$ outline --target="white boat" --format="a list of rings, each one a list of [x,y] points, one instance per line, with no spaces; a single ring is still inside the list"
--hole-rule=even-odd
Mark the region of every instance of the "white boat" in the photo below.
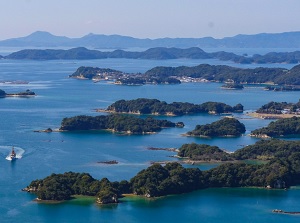
[[[16,152],[14,151],[14,147],[12,147],[12,150],[10,155],[11,161],[13,161],[17,159],[16,156]]]

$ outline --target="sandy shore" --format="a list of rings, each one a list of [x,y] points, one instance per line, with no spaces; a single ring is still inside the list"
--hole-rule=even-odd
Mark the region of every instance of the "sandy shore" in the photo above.
[[[278,119],[287,118],[291,118],[295,116],[298,117],[300,117],[300,115],[292,114],[273,114],[259,113],[254,112],[250,113],[247,113],[247,115],[248,115],[255,118],[266,119]]]

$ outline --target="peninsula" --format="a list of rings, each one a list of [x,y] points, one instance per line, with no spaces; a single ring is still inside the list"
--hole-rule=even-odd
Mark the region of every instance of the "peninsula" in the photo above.
[[[238,104],[233,107],[224,103],[218,102],[207,102],[200,104],[196,104],[185,102],[173,102],[168,104],[164,101],[162,101],[155,99],[137,98],[139,99],[127,100],[119,100],[115,102],[109,106],[105,109],[95,109],[99,112],[120,113],[137,114],[141,115],[146,114],[158,115],[177,116],[191,114],[203,113],[216,114],[238,112],[243,112],[243,105]]]
[[[149,117],[144,119],[126,115],[115,114],[111,115],[91,116],[80,115],[82,116],[77,116],[69,118],[64,118],[61,123],[60,131],[71,131],[102,130],[106,130],[117,133],[126,134],[149,134],[158,132],[162,130],[162,128],[175,127],[177,126],[182,127],[183,123],[178,124],[165,120],[159,120]]]
[[[226,117],[221,119],[210,124],[202,125],[197,125],[194,130],[188,132],[184,135],[190,136],[207,137],[228,137],[239,136],[244,133],[245,133],[246,130],[244,124],[240,123],[237,119],[229,117]]]
[[[263,138],[276,137],[295,136],[300,136],[300,117],[295,117],[294,115],[294,117],[276,120],[277,121],[273,121],[266,127],[262,127],[264,128],[257,129],[251,132],[250,136]]]
[[[249,187],[286,188],[300,183],[299,177],[300,173],[299,163],[300,155],[299,151],[300,145],[300,141],[263,140],[239,150],[231,155],[236,159],[258,159],[267,158],[268,162],[259,165],[247,164],[242,162],[230,163],[224,163],[210,170],[202,171],[197,168],[184,168],[180,163],[168,163],[164,166],[159,164],[155,164],[141,171],[135,176],[128,181],[124,180],[117,182],[111,182],[106,178],[99,180],[95,179],[87,173],[79,173],[67,172],[63,174],[53,174],[43,179],[32,181],[27,187],[22,190],[26,191],[36,193],[39,200],[68,200],[74,195],[87,195],[96,197],[96,202],[100,204],[113,203],[117,203],[119,198],[124,194],[130,193],[150,197],[155,197],[168,195],[185,193],[205,188],[222,187]],[[210,154],[214,150],[219,151],[211,148],[207,150]]]

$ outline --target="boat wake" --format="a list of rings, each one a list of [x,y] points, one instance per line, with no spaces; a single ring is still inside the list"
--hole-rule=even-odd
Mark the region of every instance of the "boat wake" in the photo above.
[[[13,146],[0,146],[0,154],[2,154],[5,158],[6,160],[11,161],[12,161],[11,155],[12,147]],[[21,159],[25,151],[25,150],[19,147],[13,147],[16,154],[16,159]]]

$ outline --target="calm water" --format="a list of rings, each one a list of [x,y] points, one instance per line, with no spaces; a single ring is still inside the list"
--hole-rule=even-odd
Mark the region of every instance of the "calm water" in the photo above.
[[[217,83],[201,83],[159,86],[155,85],[139,86],[118,86],[103,82],[96,83],[66,78],[81,65],[113,68],[128,72],[142,72],[158,65],[176,66],[183,65],[191,66],[203,63],[235,65],[214,60],[176,60],[162,61],[115,59],[106,60],[72,61],[20,61],[0,60],[0,80],[23,80],[31,82],[26,85],[0,85],[0,88],[9,93],[31,89],[39,96],[32,98],[0,98],[0,203],[0,222],[171,222],[262,222],[292,222],[299,221],[300,217],[294,216],[272,214],[271,210],[276,208],[292,211],[300,211],[300,190],[296,188],[286,191],[270,191],[259,189],[213,189],[198,191],[193,193],[150,200],[139,198],[125,198],[121,204],[102,207],[95,205],[93,200],[87,199],[72,200],[61,204],[38,204],[32,201],[36,196],[19,191],[35,179],[43,178],[54,172],[61,173],[67,171],[88,172],[95,178],[108,177],[111,181],[129,179],[142,169],[148,167],[151,161],[175,160],[169,156],[175,153],[163,151],[148,151],[146,147],[179,147],[184,143],[194,142],[215,145],[233,152],[246,145],[254,143],[258,140],[247,136],[235,138],[204,139],[180,136],[181,134],[193,129],[196,124],[204,124],[218,120],[221,116],[205,115],[196,115],[180,117],[160,117],[175,121],[183,121],[186,125],[183,129],[177,128],[166,129],[156,135],[138,136],[123,136],[111,134],[83,133],[36,133],[32,131],[48,128],[59,128],[62,118],[81,114],[100,115],[92,110],[96,108],[104,108],[119,99],[134,99],[138,97],[155,98],[169,102],[178,101],[198,103],[209,101],[219,101],[234,105],[241,102],[247,111],[251,111],[272,100],[277,101],[297,102],[300,97],[300,92],[266,92],[259,86],[246,87],[243,91],[222,90]],[[250,118],[242,113],[235,116],[246,125],[247,133],[254,129],[267,125],[269,121]],[[20,159],[13,163],[5,159],[14,145]],[[119,160],[119,165],[101,165],[96,162],[105,160]],[[202,164],[197,167],[203,170],[215,166]],[[271,65],[290,68],[294,65]],[[256,65],[247,65],[248,68]]]

